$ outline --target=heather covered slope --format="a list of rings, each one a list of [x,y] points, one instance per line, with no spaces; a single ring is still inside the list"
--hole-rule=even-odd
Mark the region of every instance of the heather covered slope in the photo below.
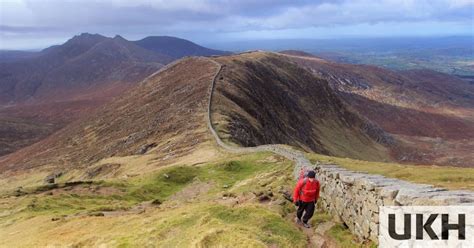
[[[90,166],[100,166],[100,161],[107,158],[129,156],[146,153],[151,151],[152,157],[159,157],[159,161],[169,162],[175,158],[190,154],[196,146],[205,142],[208,138],[205,122],[206,102],[209,85],[216,70],[215,65],[207,60],[198,58],[191,58],[182,61],[162,72],[151,77],[118,99],[95,112],[88,117],[71,124],[45,139],[35,144],[4,157],[0,161],[0,171],[5,179],[12,173],[38,168],[49,172],[79,170],[83,173]]]
[[[216,58],[224,67],[217,80],[212,112],[214,121],[222,136],[230,142],[245,146],[253,146],[265,144],[289,144],[309,151],[336,156],[359,158],[370,160],[389,160],[388,149],[391,145],[391,138],[376,126],[353,113],[340,99],[328,85],[326,81],[315,77],[310,73],[290,62],[284,56],[262,52],[254,52]]]
[[[135,45],[119,36],[112,38],[84,33],[74,37],[63,44],[45,49],[33,57],[7,63],[0,63],[0,130],[10,130],[9,134],[1,138],[1,142],[9,145],[0,147],[0,156],[17,150],[38,141],[84,115],[92,111],[128,89],[173,59],[166,56],[154,53]],[[12,119],[16,123],[15,127],[11,127]]]
[[[133,83],[142,79],[165,64],[170,62],[172,58],[148,51],[118,36],[110,38],[99,35],[94,35],[85,33],[72,38],[60,46],[54,46],[41,52],[41,55],[30,59],[9,63],[0,63],[0,104],[42,101],[61,100],[79,96],[89,92],[93,92],[107,84]]]
[[[131,42],[119,36],[111,38],[96,34],[83,33],[72,38],[63,44],[50,47],[25,58],[0,61],[0,130],[11,130],[10,134],[1,138],[0,143],[9,145],[0,147],[0,156],[10,153],[38,141],[77,119],[92,112],[99,107],[128,90],[136,84],[166,64],[180,57],[194,55],[202,55],[225,54],[220,51],[204,48],[189,41],[173,37],[149,37],[138,42]],[[12,119],[18,126],[11,128]],[[5,53],[1,52],[0,57]]]
[[[13,152],[20,147],[24,147],[30,144],[40,140],[50,134],[57,127],[52,123],[45,122],[40,124],[36,121],[32,120],[29,121],[24,119],[20,119],[8,116],[0,116],[0,156]]]
[[[471,152],[474,146],[472,140],[474,132],[474,86],[465,81],[453,76],[428,70],[404,71],[392,71],[373,66],[344,64],[336,63],[305,55],[285,52],[290,60],[312,72],[316,76],[327,80],[332,88],[350,105],[360,114],[377,124],[395,138],[400,146],[393,153],[394,157],[399,161],[429,164],[464,166],[473,166],[474,157]]]

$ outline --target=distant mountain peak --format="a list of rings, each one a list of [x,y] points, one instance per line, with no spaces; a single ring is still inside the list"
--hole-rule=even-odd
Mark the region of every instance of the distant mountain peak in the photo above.
[[[202,56],[221,55],[225,55],[230,54],[230,52],[215,50],[204,47],[187,40],[175,37],[169,36],[150,36],[140,40],[134,42],[134,43],[146,49],[153,51],[175,58],[181,58],[187,56]]]
[[[113,39],[116,40],[126,40],[126,39],[119,35],[115,35]]]
[[[104,36],[103,36],[97,33],[94,34],[86,32],[84,32],[78,35],[75,36],[78,37],[106,37]]]
[[[9,77],[0,78],[0,103],[29,101],[34,98],[46,101],[48,95],[56,94],[60,98],[55,92],[62,91],[61,95],[68,97],[64,92],[69,91],[75,94],[74,89],[90,89],[94,86],[101,87],[113,82],[133,83],[139,81],[162,66],[176,59],[187,56],[205,56],[226,54],[226,52],[205,48],[190,41],[168,36],[155,37],[143,40],[145,44],[129,41],[119,35],[108,37],[99,34],[81,33],[71,38],[62,44],[50,47],[33,56],[18,63],[6,64],[0,67],[0,71],[5,72]]]
[[[80,35],[76,35],[67,41],[85,41],[90,40],[88,41],[97,40],[104,40],[108,38],[99,34],[81,33]]]

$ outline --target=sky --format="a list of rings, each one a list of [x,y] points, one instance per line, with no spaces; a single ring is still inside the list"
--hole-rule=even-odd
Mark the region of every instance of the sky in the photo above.
[[[203,44],[232,41],[270,39],[312,39],[374,37],[474,35],[474,0],[313,0],[127,0],[0,0],[0,49],[32,49],[43,48],[53,44],[60,44],[75,35],[85,32],[113,36],[118,34],[130,40],[136,40],[153,35],[170,35],[188,39]]]

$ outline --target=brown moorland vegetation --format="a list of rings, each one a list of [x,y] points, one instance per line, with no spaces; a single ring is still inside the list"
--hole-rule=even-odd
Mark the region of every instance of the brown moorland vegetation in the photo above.
[[[64,171],[81,168],[86,168],[103,159],[118,156],[127,156],[146,153],[152,150],[161,159],[171,160],[175,157],[182,156],[191,152],[198,145],[204,142],[208,137],[205,121],[206,102],[209,85],[216,68],[214,64],[204,59],[196,58],[190,58],[172,66],[161,73],[153,76],[111,103],[107,104],[96,112],[82,119],[71,124],[43,140],[35,144],[3,157],[0,161],[0,170],[4,176],[8,176],[7,170],[11,172],[43,167],[56,171]]]
[[[389,159],[387,152],[392,140],[381,129],[349,110],[324,80],[316,77],[302,68],[288,61],[286,57],[272,53],[260,52],[253,52],[216,58],[224,67],[217,80],[212,113],[218,129],[224,138],[233,143],[244,146],[253,146],[265,144],[287,144],[301,148],[305,150],[335,156],[340,156],[373,160],[382,160]]]
[[[473,144],[470,140],[474,137],[474,86],[459,78],[445,74],[428,70],[404,71],[393,71],[373,66],[363,65],[340,64],[314,57],[308,54],[302,54],[292,51],[286,51],[287,57],[292,61],[312,72],[315,76],[326,79],[331,87],[341,96],[344,101],[360,114],[375,123],[396,138],[398,145],[392,152],[394,158],[399,161],[416,163],[461,166],[473,166],[474,157],[471,152],[474,148]]]

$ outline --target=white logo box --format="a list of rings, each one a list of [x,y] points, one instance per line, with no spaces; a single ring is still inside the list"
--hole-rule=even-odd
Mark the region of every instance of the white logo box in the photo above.
[[[403,248],[439,248],[437,247],[450,248],[474,248],[474,206],[381,206],[379,217],[379,247],[386,248],[398,247]],[[442,229],[447,230],[449,236],[447,240],[443,240]],[[459,234],[464,226],[464,239],[460,239]],[[410,222],[409,228],[405,227],[405,221],[409,216]],[[427,223],[427,232],[422,226]],[[463,217],[466,225],[460,225],[462,221]],[[410,228],[410,235],[406,233]],[[392,222],[388,219],[392,216]],[[420,241],[420,234],[423,236]],[[443,223],[448,224],[443,227]],[[428,232],[431,232],[432,238]]]

